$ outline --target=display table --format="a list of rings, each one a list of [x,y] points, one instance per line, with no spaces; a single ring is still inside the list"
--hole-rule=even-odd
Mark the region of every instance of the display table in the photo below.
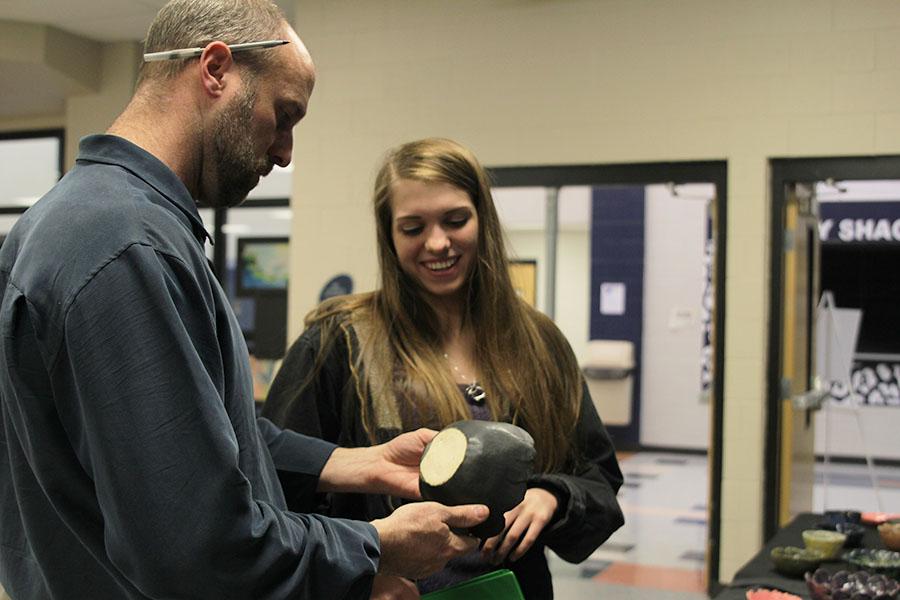
[[[715,600],[745,600],[746,590],[758,587],[776,589],[795,594],[803,598],[811,598],[804,579],[787,577],[776,572],[769,556],[772,549],[777,546],[790,546],[803,547],[802,530],[814,529],[818,523],[824,520],[823,514],[804,513],[799,515],[776,533],[758,553],[736,573],[731,584],[715,596]],[[877,529],[872,526],[867,526],[860,547],[869,548],[883,548]],[[821,566],[833,573],[841,569],[853,570],[849,564],[840,560],[823,562]]]

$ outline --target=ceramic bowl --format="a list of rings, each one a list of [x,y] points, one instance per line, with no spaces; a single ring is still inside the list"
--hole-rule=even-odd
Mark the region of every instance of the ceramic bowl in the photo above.
[[[791,546],[779,546],[772,549],[770,553],[770,557],[774,565],[776,571],[789,577],[802,577],[807,571],[813,571],[824,560],[824,556],[820,551],[800,548]]]
[[[900,592],[900,585],[896,580],[885,575],[877,574],[870,574],[865,571],[850,572],[842,570],[832,574],[823,568],[819,568],[813,573],[807,573],[805,577],[807,585],[813,600],[834,600],[838,598],[867,598],[879,600],[890,600],[897,597]]]
[[[864,549],[854,549],[844,554],[843,559],[850,564],[868,572],[884,574],[896,579],[900,576],[900,552],[896,552],[888,550]]]
[[[843,546],[847,539],[846,535],[840,532],[817,529],[805,530],[801,533],[806,549],[817,550],[822,553],[826,560],[836,558],[839,554]]]
[[[826,521],[832,524],[831,530],[838,524],[844,523],[861,524],[862,513],[858,511],[846,510],[829,510],[824,513]]]
[[[865,532],[865,528],[863,525],[850,523],[845,523],[836,525],[836,531],[845,535],[846,539],[844,546],[846,548],[855,548],[860,546]]]
[[[872,512],[865,512],[861,514],[861,523],[869,525],[877,525],[894,520],[900,520],[900,513]]]
[[[900,551],[900,521],[895,522],[891,522],[882,524],[878,526],[878,532],[883,542],[888,549],[895,551]]]
[[[774,590],[766,588],[756,588],[758,589],[748,590],[745,595],[746,600],[802,600],[799,596],[777,590]]]

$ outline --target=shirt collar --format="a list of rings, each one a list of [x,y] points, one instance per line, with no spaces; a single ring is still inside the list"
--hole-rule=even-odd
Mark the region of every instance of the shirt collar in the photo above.
[[[127,170],[145,182],[170,202],[193,232],[196,238],[202,243],[207,239],[212,243],[212,238],[206,230],[201,219],[195,202],[184,184],[171,169],[153,155],[124,138],[106,134],[86,136],[80,140],[78,157],[75,162],[92,162],[119,166]]]

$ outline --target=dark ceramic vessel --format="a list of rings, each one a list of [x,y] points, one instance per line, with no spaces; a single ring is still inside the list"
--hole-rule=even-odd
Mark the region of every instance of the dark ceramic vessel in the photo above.
[[[473,504],[486,504],[491,511],[486,521],[470,529],[471,534],[482,539],[494,536],[502,531],[505,525],[504,513],[519,504],[524,497],[528,479],[532,476],[535,453],[533,438],[524,430],[514,425],[490,421],[468,420],[454,423],[444,429],[456,428],[466,436],[467,444],[463,461],[449,480],[440,485],[431,486],[420,476],[419,486],[423,499],[436,501],[448,505]],[[423,462],[432,445],[430,442],[423,454]]]

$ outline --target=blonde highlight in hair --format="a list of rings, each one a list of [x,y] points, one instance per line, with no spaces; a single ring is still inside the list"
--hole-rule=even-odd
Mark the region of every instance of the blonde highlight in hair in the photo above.
[[[379,415],[390,415],[384,404],[400,403],[401,427],[424,425],[438,429],[455,421],[472,417],[443,356],[440,324],[422,289],[400,267],[392,237],[392,197],[396,182],[404,180],[449,184],[469,194],[479,222],[478,254],[465,285],[464,323],[472,328],[475,336],[475,362],[479,367],[479,380],[487,393],[491,418],[509,421],[526,427],[535,439],[538,452],[537,467],[544,472],[558,470],[576,459],[573,437],[582,396],[582,376],[569,346],[552,321],[520,300],[511,282],[503,232],[491,194],[488,175],[471,151],[450,139],[429,138],[402,145],[389,152],[375,180],[374,201],[381,285],[376,292],[329,300],[307,316],[307,324],[322,323],[323,338],[335,334],[335,328],[364,328],[367,333],[359,338],[359,352],[351,368],[360,402],[362,423],[372,442],[378,442]],[[389,379],[375,383],[371,370]],[[403,415],[413,415],[417,422],[406,422]]]

